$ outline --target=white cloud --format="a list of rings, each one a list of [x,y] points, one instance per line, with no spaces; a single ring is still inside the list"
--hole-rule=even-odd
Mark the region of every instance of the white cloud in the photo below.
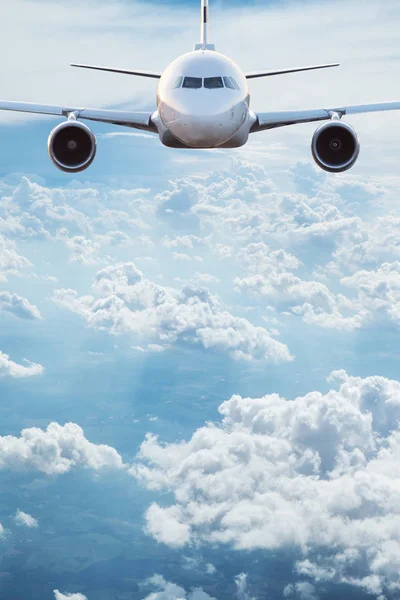
[[[181,342],[199,344],[204,348],[228,352],[236,359],[257,359],[277,363],[292,360],[287,346],[273,339],[265,328],[252,325],[247,319],[233,316],[223,308],[218,297],[213,295],[204,287],[184,286],[180,291],[172,288],[163,287],[145,278],[133,263],[121,263],[98,271],[93,287],[96,291],[107,295],[97,298],[90,296],[79,297],[75,290],[55,290],[54,301],[58,304],[83,316],[90,327],[108,330],[113,334],[131,333],[148,339],[152,343],[160,344]]]
[[[335,388],[324,394],[316,391],[290,401],[273,393],[260,398],[246,398],[236,395],[220,405],[221,423],[209,423],[195,432],[190,440],[177,443],[160,443],[155,435],[148,434],[142,444],[137,464],[129,471],[150,490],[172,492],[176,502],[162,506],[154,502],[146,512],[147,531],[157,540],[173,547],[181,547],[194,543],[228,544],[240,550],[293,548],[297,553],[296,571],[301,575],[323,581],[348,583],[377,594],[399,591],[398,577],[400,549],[398,535],[400,520],[399,484],[400,420],[400,382],[376,376],[363,378],[349,376],[343,371],[334,371],[329,379]],[[301,597],[313,591],[303,585],[292,590]]]
[[[235,583],[237,587],[236,594],[238,600],[256,600],[256,598],[251,596],[248,590],[248,578],[247,580],[248,575],[245,573],[241,573],[235,577]]]
[[[22,297],[17,294],[13,294],[9,292],[0,292],[0,310],[6,311],[11,313],[18,317],[28,319],[40,319],[42,318],[39,310],[36,306],[31,304],[27,299]]]
[[[276,250],[272,250],[262,241],[257,243],[251,243],[241,249],[238,254],[237,259],[238,264],[248,269],[249,273],[269,273],[271,269],[278,272],[298,269],[302,263],[293,255],[282,249]]]
[[[11,435],[0,436],[0,469],[24,470],[32,470],[51,475],[64,474],[72,469],[81,467],[97,471],[101,469],[120,469],[124,468],[121,457],[115,449],[106,445],[90,443],[85,437],[83,430],[77,424],[67,423],[63,426],[53,421],[45,430],[38,428],[31,428],[23,429],[19,438]]]
[[[364,310],[366,323],[387,321],[396,323],[396,325],[400,323],[400,262],[397,261],[393,263],[384,263],[377,269],[373,271],[360,270],[348,277],[341,278],[341,283],[347,287],[356,289],[358,293],[358,301]]]
[[[55,595],[55,600],[88,600],[88,598],[84,595],[80,593],[62,593],[58,590],[57,589],[52,591]]]
[[[44,371],[44,367],[38,363],[34,363],[26,359],[24,359],[25,366],[12,361],[8,355],[0,351],[0,377],[6,377],[8,376],[16,378],[21,378],[33,376],[42,374]]]
[[[286,598],[302,600],[317,600],[315,586],[308,582],[304,581],[301,581],[294,584],[287,585],[284,589],[284,597]]]
[[[205,592],[204,592],[202,588],[193,588],[190,592],[186,592],[184,588],[176,584],[166,581],[162,575],[155,574],[154,576],[148,579],[146,583],[156,588],[156,591],[145,597],[145,600],[214,600],[214,598]]]
[[[38,526],[38,520],[29,514],[22,511],[18,509],[14,517],[14,519],[15,523],[19,526],[24,526],[30,528],[37,528]]]
[[[185,569],[197,571],[202,571],[210,575],[214,575],[217,571],[216,567],[211,563],[206,563],[202,557],[198,553],[194,556],[183,556],[183,565]]]
[[[268,276],[260,275],[253,275],[241,279],[236,277],[234,282],[237,289],[243,293],[263,297],[268,303],[278,307],[284,311],[289,309],[295,314],[303,315],[304,322],[330,328],[352,330],[360,327],[362,323],[362,317],[365,311],[361,313],[359,305],[349,300],[341,294],[333,294],[325,284],[315,281],[305,281],[289,272],[277,272],[271,271]]]
[[[9,274],[13,273],[17,273],[22,269],[32,266],[32,263],[24,257],[18,254],[16,247],[14,242],[6,238],[0,234],[0,281],[6,281]]]
[[[63,229],[58,232],[59,239],[63,240],[66,246],[71,252],[70,259],[69,257],[70,262],[75,262],[86,265],[90,265],[97,264],[99,261],[100,244],[92,239],[85,238],[84,236],[78,236],[68,237],[68,230]]]

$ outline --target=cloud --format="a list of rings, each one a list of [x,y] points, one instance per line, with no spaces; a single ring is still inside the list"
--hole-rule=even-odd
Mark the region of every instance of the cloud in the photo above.
[[[250,595],[248,589],[248,582],[246,573],[242,573],[237,575],[235,579],[235,583],[237,587],[236,593],[236,597],[240,600],[256,600],[256,598]]]
[[[9,292],[0,292],[0,310],[6,311],[11,313],[16,316],[21,318],[34,320],[42,318],[39,309],[35,306],[30,303],[27,299],[22,297],[17,294],[12,294]]]
[[[26,359],[24,359],[26,366],[17,363],[11,360],[8,355],[0,351],[0,377],[5,377],[9,376],[15,378],[21,378],[28,377],[36,375],[41,375],[44,371],[44,367],[38,363],[34,363]]]
[[[297,554],[295,569],[298,574],[315,580],[350,584],[376,594],[399,591],[400,548],[398,538],[400,519],[398,491],[400,476],[398,458],[400,450],[400,382],[377,376],[363,378],[350,376],[344,371],[334,371],[328,379],[333,387],[326,393],[315,391],[290,401],[274,393],[260,398],[244,398],[236,394],[219,406],[221,423],[209,423],[195,431],[190,440],[173,443],[160,443],[157,436],[148,433],[130,473],[150,490],[174,493],[175,502],[153,503],[146,512],[147,531],[157,540],[173,547],[183,547],[193,543],[224,544],[240,550],[268,549],[275,550],[290,548]],[[291,591],[304,595],[312,590],[303,585]]]
[[[79,297],[76,291],[64,289],[55,291],[53,299],[59,305],[79,314],[86,319],[88,326],[109,331],[113,334],[131,333],[157,344],[186,343],[198,344],[207,349],[227,352],[237,359],[257,359],[275,363],[292,360],[287,346],[273,339],[265,328],[252,325],[247,319],[234,316],[224,309],[218,297],[210,293],[207,288],[187,285],[180,290],[161,286],[145,278],[140,270],[132,263],[120,263],[114,266],[107,267],[97,272],[93,287],[96,292],[103,294],[100,298],[89,296]]]
[[[55,596],[55,600],[88,600],[88,598],[84,595],[80,593],[62,593],[58,590],[56,588],[53,592]]]
[[[45,430],[38,428],[31,428],[23,429],[19,438],[11,435],[0,436],[0,469],[10,469],[16,471],[32,470],[51,475],[67,473],[74,468],[84,468],[96,471],[103,469],[120,469],[124,468],[121,457],[115,449],[106,445],[92,443],[87,440],[81,427],[73,423],[67,423],[63,426],[55,422],[51,422]]]
[[[295,599],[302,600],[317,600],[317,598],[315,586],[308,582],[304,581],[301,581],[294,584],[290,584],[285,587],[283,594],[285,598]]]
[[[241,279],[236,277],[234,282],[237,289],[244,294],[264,298],[268,303],[276,306],[281,310],[291,310],[293,314],[303,315],[304,322],[330,328],[352,330],[360,327],[362,323],[362,318],[359,305],[350,301],[343,294],[333,294],[325,284],[315,281],[305,281],[289,272],[277,272],[271,271],[268,276],[260,275],[253,275]]]
[[[15,515],[14,520],[18,526],[24,526],[30,528],[37,528],[38,526],[38,521],[33,516],[18,509]]]
[[[268,274],[272,269],[279,272],[298,269],[302,263],[298,258],[282,249],[276,250],[272,250],[262,241],[257,243],[251,243],[243,247],[239,252],[237,258],[237,263],[243,267],[248,269],[250,273]]]
[[[15,244],[13,241],[6,238],[0,234],[0,281],[6,281],[9,274],[13,273],[17,273],[22,269],[32,266],[32,263],[27,259],[17,253]]]
[[[214,600],[214,598],[205,592],[204,592],[202,588],[193,588],[190,592],[186,592],[184,588],[176,584],[166,581],[162,575],[155,574],[154,576],[147,580],[147,584],[156,588],[156,591],[151,593],[145,597],[145,600]]]
[[[377,269],[373,271],[361,270],[348,277],[344,277],[340,280],[343,285],[357,290],[359,303],[364,309],[366,323],[387,321],[396,323],[396,325],[400,323],[400,261],[390,263],[384,263]]]
[[[200,555],[196,554],[195,556],[183,556],[183,566],[185,569],[197,571],[204,572],[209,575],[214,575],[217,571],[216,567],[211,563],[206,563]]]

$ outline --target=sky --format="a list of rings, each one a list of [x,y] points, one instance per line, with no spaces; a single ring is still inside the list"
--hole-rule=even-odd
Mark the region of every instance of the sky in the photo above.
[[[400,274],[399,143],[400,113],[349,117],[361,140],[361,155],[352,170],[334,176],[315,166],[309,149],[315,125],[308,124],[255,134],[242,149],[193,151],[164,148],[155,135],[92,123],[99,144],[96,159],[87,171],[70,176],[57,170],[47,156],[47,138],[57,118],[7,113],[0,114],[0,595],[8,600],[345,600],[394,600],[400,593],[400,546],[400,387],[399,372]],[[159,71],[199,40],[198,2],[165,2],[12,0],[2,17],[2,99],[151,111],[155,103],[155,82],[118,75],[73,70],[70,61]],[[396,1],[292,2],[242,3],[220,1],[210,5],[210,39],[246,71],[340,61],[340,68],[253,81],[250,106],[256,111],[333,106],[400,99],[398,35],[400,8]]]

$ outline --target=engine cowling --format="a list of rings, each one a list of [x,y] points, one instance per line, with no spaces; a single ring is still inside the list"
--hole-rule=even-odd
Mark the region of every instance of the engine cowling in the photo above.
[[[360,145],[358,137],[355,131],[349,124],[337,120],[333,120],[320,126],[315,132],[313,136],[311,146],[313,158],[318,165],[326,171],[336,173],[345,171],[351,168],[355,163],[358,157],[360,149]]]
[[[61,170],[65,172],[74,173],[82,171],[89,167],[93,161],[96,154],[96,138],[90,128],[81,122],[69,120],[60,124],[51,131],[48,140],[48,153],[53,163]]]

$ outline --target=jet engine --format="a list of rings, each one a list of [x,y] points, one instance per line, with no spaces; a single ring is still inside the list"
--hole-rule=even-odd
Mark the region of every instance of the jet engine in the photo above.
[[[358,137],[354,129],[348,124],[340,121],[336,119],[322,125],[316,130],[313,136],[311,146],[313,157],[318,166],[327,171],[337,173],[345,171],[351,168],[355,163],[358,157],[360,149],[360,145]]]
[[[96,153],[96,137],[87,125],[72,119],[60,124],[51,131],[48,140],[48,153],[54,165],[64,172],[73,173],[82,171],[89,167],[93,161]]]

